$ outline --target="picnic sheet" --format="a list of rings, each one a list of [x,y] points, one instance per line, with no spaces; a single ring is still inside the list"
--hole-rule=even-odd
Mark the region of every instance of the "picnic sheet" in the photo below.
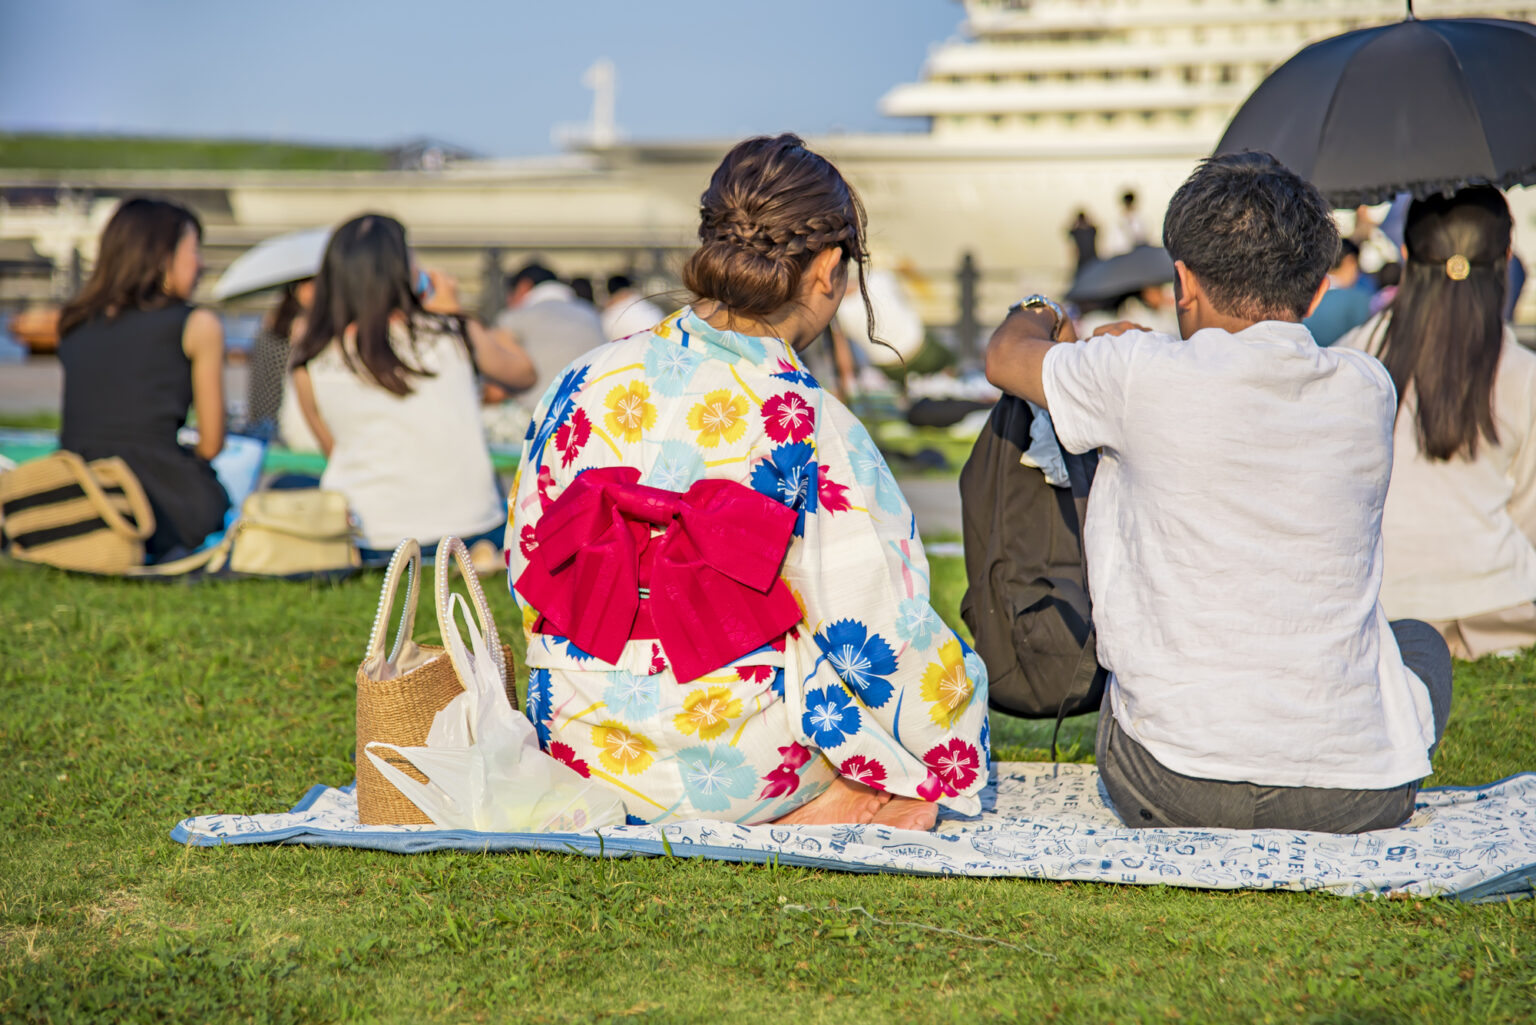
[[[1536,884],[1536,773],[1524,773],[1485,786],[1423,790],[1411,820],[1400,828],[1350,836],[1279,830],[1124,829],[1106,804],[1095,766],[1078,764],[998,763],[982,796],[983,814],[969,819],[944,813],[934,834],[867,825],[805,827],[749,826],[706,820],[656,826],[620,826],[587,833],[521,834],[443,830],[433,826],[361,826],[351,788],[316,787],[288,814],[199,816],[182,821],[171,833],[172,839],[190,845],[273,843],[360,847],[407,854],[438,850],[499,851],[538,850],[607,856],[664,855],[866,872],[1030,878],[1198,888],[1319,890],[1345,896],[1407,894],[1484,901],[1529,895]]]

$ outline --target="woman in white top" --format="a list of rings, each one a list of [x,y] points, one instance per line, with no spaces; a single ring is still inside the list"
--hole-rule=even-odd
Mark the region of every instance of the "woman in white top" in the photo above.
[[[1377,356],[1392,375],[1399,397],[1392,476],[1383,516],[1384,572],[1381,601],[1389,617],[1425,619],[1440,630],[1454,655],[1471,658],[1536,644],[1536,445],[1536,355],[1519,345],[1502,321],[1511,238],[1511,217],[1504,196],[1489,186],[1414,202],[1407,216],[1402,284],[1390,308],[1339,341]]]
[[[368,213],[339,227],[328,243],[305,333],[293,348],[294,394],[328,460],[321,486],[344,494],[359,524],[365,560],[384,556],[404,538],[416,538],[428,547],[448,534],[501,547],[505,511],[479,418],[476,370],[512,390],[529,387],[535,382],[532,361],[510,338],[459,316],[456,291],[450,278],[416,270],[402,224],[390,217]]]

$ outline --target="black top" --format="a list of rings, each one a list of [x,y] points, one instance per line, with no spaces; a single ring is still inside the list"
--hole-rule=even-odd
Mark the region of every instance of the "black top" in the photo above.
[[[65,373],[60,447],[89,459],[123,457],[142,484],[156,515],[157,530],[146,546],[151,557],[162,555],[177,547],[196,548],[206,535],[221,528],[229,502],[209,463],[177,442],[177,433],[185,424],[192,399],[191,362],[182,348],[183,329],[192,307],[182,302],[159,309],[128,311],[112,319],[98,317],[72,330],[59,343],[59,358]]]

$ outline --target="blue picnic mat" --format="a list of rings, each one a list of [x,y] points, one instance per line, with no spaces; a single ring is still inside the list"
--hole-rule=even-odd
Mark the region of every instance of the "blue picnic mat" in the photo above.
[[[1317,890],[1344,896],[1408,894],[1481,902],[1529,895],[1536,886],[1536,773],[1524,773],[1481,787],[1431,789],[1421,792],[1415,813],[1403,827],[1353,836],[1278,830],[1123,829],[1107,804],[1093,765],[1000,762],[983,797],[983,814],[968,818],[945,813],[932,834],[868,825],[802,827],[748,826],[703,819],[665,825],[609,827],[598,832],[551,834],[484,833],[424,826],[361,826],[351,789],[316,785],[291,812],[262,815],[213,815],[184,819],[171,833],[172,840],[193,846],[270,843],[355,847],[409,854],[441,850],[566,852],[586,855],[694,857],[862,872],[1031,878],[1212,889]]]

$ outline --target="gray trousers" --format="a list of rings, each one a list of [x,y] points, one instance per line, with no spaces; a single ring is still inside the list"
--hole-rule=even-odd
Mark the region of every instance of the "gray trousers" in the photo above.
[[[1096,759],[1101,778],[1119,818],[1129,827],[1164,827],[1310,830],[1346,834],[1395,827],[1412,814],[1419,785],[1417,781],[1387,790],[1356,790],[1307,787],[1280,787],[1188,777],[1164,767],[1120,728],[1111,712],[1106,691],[1096,739]],[[1405,663],[1428,688],[1435,724],[1435,750],[1445,730],[1452,695],[1452,663],[1446,643],[1436,629],[1417,620],[1400,620],[1391,624]]]

